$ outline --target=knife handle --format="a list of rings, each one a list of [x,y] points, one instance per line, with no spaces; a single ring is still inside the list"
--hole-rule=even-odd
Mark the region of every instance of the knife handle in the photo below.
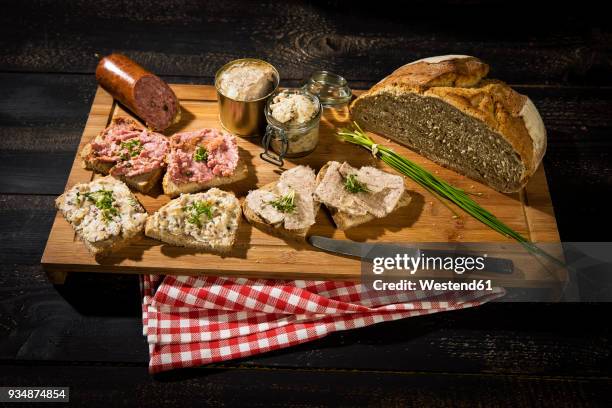
[[[501,274],[512,274],[514,270],[514,264],[512,260],[508,259],[492,257],[484,257],[484,270],[489,272]],[[463,258],[468,257],[473,258],[479,255],[473,254],[459,253],[450,251],[434,250],[420,250],[422,256],[437,257]]]

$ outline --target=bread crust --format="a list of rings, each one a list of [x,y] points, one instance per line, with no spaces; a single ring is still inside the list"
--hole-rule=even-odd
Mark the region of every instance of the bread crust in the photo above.
[[[373,215],[368,213],[368,214],[357,216],[343,212],[335,208],[326,206],[330,213],[334,222],[338,229],[345,230],[368,222],[378,218]],[[393,211],[397,210],[400,208],[408,206],[412,200],[410,194],[405,190],[403,195],[399,199],[397,204]],[[320,169],[315,182],[317,187],[322,182],[329,167],[329,163],[327,163]]]
[[[523,187],[538,168],[546,149],[546,131],[539,113],[529,98],[517,92],[501,81],[485,79],[490,67],[475,57],[465,56],[442,56],[418,61],[402,66],[352,102],[350,108],[352,116],[361,103],[382,94],[401,95],[411,93],[424,97],[436,98],[483,123],[500,137],[508,142],[519,156],[525,168],[516,191]]]
[[[233,247],[237,239],[237,234],[234,235],[230,244],[225,246],[212,247],[204,243],[189,239],[185,236],[178,236],[156,228],[153,219],[153,215],[149,215],[145,224],[145,231],[144,235],[171,245],[192,248],[199,249],[208,252],[224,254],[229,252]],[[240,220],[238,222],[240,226]]]
[[[166,172],[163,178],[162,183],[164,194],[168,195],[173,198],[178,196],[183,193],[193,193],[202,191],[214,187],[230,184],[245,179],[248,175],[248,169],[245,163],[241,160],[239,160],[236,168],[230,177],[216,177],[205,183],[197,183],[193,182],[180,184],[176,184],[171,180],[168,172]]]

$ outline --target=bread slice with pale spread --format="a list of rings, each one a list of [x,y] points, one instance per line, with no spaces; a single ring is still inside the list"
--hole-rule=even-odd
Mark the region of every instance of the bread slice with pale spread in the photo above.
[[[293,239],[299,241],[304,240],[310,227],[315,223],[315,218],[320,206],[314,199],[315,175],[314,171],[308,166],[298,166],[284,172],[278,181],[249,192],[242,205],[244,215],[248,222],[265,232],[285,238]]]
[[[145,235],[172,245],[194,248],[209,252],[225,253],[231,250],[237,240],[237,233],[241,219],[240,203],[233,193],[223,191],[217,188],[212,188],[206,192],[193,194],[184,194],[161,207],[157,212],[148,217],[145,228]]]
[[[126,184],[112,177],[108,176],[87,183],[77,184],[56,199],[56,207],[71,225],[80,239],[94,256],[104,256],[142,238],[147,215],[145,210],[129,189]]]
[[[191,193],[205,190],[209,188],[230,184],[246,178],[248,174],[246,164],[239,158],[239,151],[235,136],[217,129],[206,128],[198,130],[178,133],[170,138],[171,149],[168,155],[168,168],[162,182],[164,193],[172,197],[176,197],[182,193]]]
[[[354,168],[347,163],[342,163],[331,161],[322,167],[317,175],[315,192],[314,193],[315,199],[324,204],[329,210],[338,229],[345,230],[365,223],[377,218],[382,218],[397,210],[410,204],[411,198],[405,188],[404,179],[400,176],[387,173],[372,167],[366,166],[359,169]]]
[[[161,134],[149,131],[133,119],[125,117],[119,117],[113,119],[110,125],[83,148],[80,154],[85,168],[107,175],[109,174],[137,190],[144,193],[150,191],[159,181],[166,166],[166,156],[170,149],[168,138]]]

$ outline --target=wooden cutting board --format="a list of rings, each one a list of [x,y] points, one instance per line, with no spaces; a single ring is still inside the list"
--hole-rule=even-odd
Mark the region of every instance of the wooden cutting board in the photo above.
[[[307,243],[290,243],[266,234],[244,222],[239,230],[237,244],[232,252],[224,256],[200,253],[192,249],[170,246],[148,238],[98,262],[88,253],[84,245],[76,238],[72,227],[57,213],[42,259],[42,264],[54,282],[61,282],[67,272],[91,271],[117,273],[202,274],[264,278],[311,279],[359,279],[360,261],[354,258],[339,256],[314,249]],[[445,205],[418,185],[409,181],[413,199],[410,206],[389,216],[344,232],[335,229],[324,207],[319,213],[310,234],[372,242],[513,242],[457,210],[461,217],[456,217]],[[514,194],[502,194],[435,164],[404,147],[373,134],[378,143],[386,145],[453,184],[470,192],[483,193],[476,200],[512,228],[535,242],[559,242],[559,237],[544,170],[541,166],[524,191]],[[335,111],[326,109],[321,121],[319,145],[313,153],[304,158],[287,161],[286,168],[305,163],[317,170],[329,160],[348,161],[354,166],[373,165],[389,170],[385,164],[375,159],[365,149],[338,141],[335,136],[335,129],[349,124],[348,110]],[[209,127],[220,127],[214,86],[201,85],[172,85],[184,108],[181,122],[164,132],[168,135],[180,131]],[[259,139],[238,139],[241,157],[248,165],[249,177],[244,181],[224,188],[235,192],[238,197],[243,197],[250,190],[278,179],[280,170],[259,158],[261,150]],[[79,150],[107,126],[112,117],[129,115],[104,89],[98,88],[79,146]],[[138,194],[139,199],[150,214],[168,201],[160,186],[148,195]],[[66,188],[99,176],[83,168],[77,154],[69,176]],[[543,276],[533,276],[528,278],[538,282]]]

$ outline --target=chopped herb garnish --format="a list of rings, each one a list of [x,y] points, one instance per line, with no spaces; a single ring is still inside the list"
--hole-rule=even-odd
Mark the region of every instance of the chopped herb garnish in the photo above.
[[[109,190],[100,190],[81,194],[77,191],[77,199],[80,203],[80,199],[81,195],[85,199],[93,203],[97,208],[101,210],[104,220],[109,221],[113,216],[118,215],[118,209],[113,205],[114,201],[113,192]]]
[[[356,193],[363,192],[367,192],[369,191],[365,184],[362,183],[358,181],[356,175],[352,174],[351,174],[345,180],[344,186],[347,191],[354,194]]]
[[[291,190],[289,193],[283,196],[276,200],[267,203],[271,205],[277,210],[284,213],[290,213],[294,212],[296,208],[295,199],[295,191]]]
[[[140,209],[141,207],[140,202],[139,204],[138,200],[133,197],[130,197],[129,200],[130,205],[134,208],[136,209]]]
[[[208,152],[206,148],[202,146],[198,146],[195,151],[194,154],[194,160],[197,162],[207,161],[208,156]]]
[[[208,220],[213,219],[213,212],[212,214],[213,207],[210,202],[202,201],[197,201],[185,207],[185,210],[189,212],[187,219],[188,222],[197,225],[198,227],[202,227],[202,223],[201,216],[205,214]]]
[[[127,153],[123,152],[120,156],[122,160],[127,160],[131,157],[135,157],[139,155],[143,148],[142,143],[137,139],[132,139],[121,143],[121,148],[127,150]]]

